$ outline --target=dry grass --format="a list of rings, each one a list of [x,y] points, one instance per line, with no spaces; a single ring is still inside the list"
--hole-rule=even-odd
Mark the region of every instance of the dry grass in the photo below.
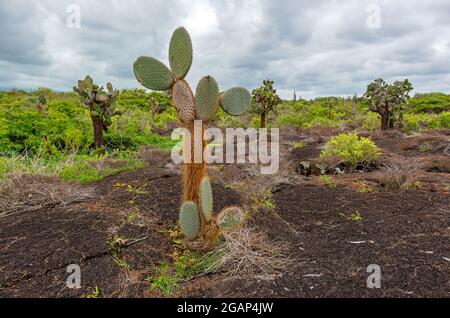
[[[159,168],[162,167],[170,161],[170,153],[157,149],[149,147],[142,147],[139,151],[139,158],[142,159],[147,167]]]
[[[127,160],[120,160],[108,158],[102,158],[104,159],[95,160],[90,162],[90,164],[99,174],[99,175],[103,176],[107,170],[112,169],[119,169],[127,164]]]
[[[398,155],[392,155],[382,166],[381,171],[381,175],[380,180],[384,187],[390,190],[394,190],[409,189],[414,188],[414,184],[419,180],[420,171],[423,166],[423,162],[419,159],[413,158],[409,158]]]
[[[65,206],[76,202],[80,202],[88,198],[92,197],[92,190],[84,188],[74,183],[65,183],[58,178],[39,175],[32,175],[16,173],[8,175],[7,179],[0,183],[0,218],[22,213],[35,211],[46,207],[61,206]]]
[[[212,272],[225,271],[230,276],[255,275],[263,277],[271,276],[289,269],[294,264],[294,260],[291,258],[288,245],[282,242],[275,242],[271,241],[263,234],[251,228],[244,228],[239,231],[231,233],[225,234],[225,242],[213,251],[209,253],[206,257],[212,257],[216,260],[207,271]]]

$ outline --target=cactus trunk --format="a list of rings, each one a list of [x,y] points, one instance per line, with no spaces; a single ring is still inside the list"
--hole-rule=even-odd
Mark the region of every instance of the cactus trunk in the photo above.
[[[202,138],[202,150],[201,163],[195,163],[194,160],[195,137],[194,128],[194,123],[186,124],[186,128],[190,131],[191,137],[191,144],[190,148],[187,148],[186,144],[184,145],[185,149],[182,150],[185,152],[191,152],[191,157],[192,163],[184,163],[183,180],[183,202],[192,201],[199,206],[200,202],[200,197],[199,195],[201,182],[206,173],[205,164],[203,156],[203,151],[205,147],[205,143]],[[205,222],[203,214],[199,213],[201,224],[201,235],[205,234],[204,233]],[[202,126],[202,136],[204,132],[204,126]]]
[[[261,128],[264,128],[262,129],[266,128],[266,113],[262,112],[264,113],[261,113]]]
[[[104,138],[103,133],[104,129],[102,120],[98,118],[94,118],[93,116],[92,121],[93,121],[94,135],[95,148],[100,149],[104,148]]]

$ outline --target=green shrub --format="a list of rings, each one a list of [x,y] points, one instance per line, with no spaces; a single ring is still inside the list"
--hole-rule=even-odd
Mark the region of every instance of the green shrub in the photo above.
[[[439,116],[439,128],[450,128],[450,111],[448,111],[441,113]]]
[[[375,131],[379,129],[380,123],[380,115],[376,113],[372,112],[370,112],[362,116],[362,128],[369,131]]]
[[[380,149],[368,138],[362,137],[360,139],[356,133],[352,133],[348,134],[344,133],[332,138],[326,145],[320,156],[322,159],[333,158],[339,158],[347,167],[354,168],[359,164],[363,164],[363,165],[375,163],[379,157],[381,153]]]
[[[410,104],[408,108],[408,112],[419,114],[420,113],[433,113],[438,114],[442,112],[450,112],[450,95],[442,93],[426,93],[424,94],[417,94],[410,100]]]

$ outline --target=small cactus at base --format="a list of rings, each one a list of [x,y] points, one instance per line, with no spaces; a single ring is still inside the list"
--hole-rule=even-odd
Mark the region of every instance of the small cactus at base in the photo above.
[[[241,116],[250,109],[252,96],[247,89],[238,87],[229,90],[220,95],[219,86],[214,78],[210,76],[206,76],[199,82],[194,95],[188,83],[185,79],[192,65],[193,59],[193,53],[192,42],[189,34],[184,28],[180,27],[174,33],[170,41],[169,52],[170,69],[161,62],[151,57],[138,57],[133,66],[135,75],[138,82],[148,89],[159,91],[166,91],[172,98],[181,126],[185,127],[192,133],[195,128],[195,120],[202,120],[202,130],[214,119],[220,107],[227,113],[233,116]],[[220,231],[213,215],[213,201],[210,181],[206,175],[205,162],[202,151],[202,157],[194,163],[186,161],[183,173],[183,198],[184,202],[180,214],[180,223],[182,231],[188,240],[193,240],[199,237],[210,242],[214,241]],[[183,154],[193,154],[194,150],[203,150],[207,145],[204,140],[184,140]]]
[[[243,225],[244,221],[244,213],[242,209],[238,207],[235,206],[224,209],[217,217],[217,224],[222,231],[234,231],[238,229]]]
[[[210,222],[212,220],[213,214],[213,197],[211,185],[210,181],[208,177],[204,177],[201,183],[200,188],[200,198],[201,210],[205,219],[206,222]]]
[[[180,222],[181,230],[185,237],[189,240],[194,240],[198,236],[200,228],[200,223],[199,212],[195,203],[193,202],[186,202],[181,206],[180,217]]]

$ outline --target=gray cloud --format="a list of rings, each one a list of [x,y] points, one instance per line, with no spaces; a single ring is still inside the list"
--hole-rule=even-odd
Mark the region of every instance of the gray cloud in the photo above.
[[[364,92],[366,85],[375,78],[382,77],[391,81],[409,77],[418,92],[431,91],[449,92],[450,64],[450,2],[445,0],[425,1],[417,0],[403,1],[373,0],[326,1],[226,0],[174,0],[170,1],[156,0],[62,0],[17,0],[12,6],[9,0],[0,0],[0,88],[17,87],[27,89],[45,86],[60,90],[70,90],[76,81],[90,73],[98,83],[112,82],[122,88],[139,87],[132,73],[132,64],[139,55],[154,56],[167,63],[167,47],[172,31],[180,25],[185,25],[193,36],[195,59],[189,78],[193,87],[203,75],[215,75],[223,89],[238,85],[254,88],[267,78],[274,79],[282,97],[291,98],[295,89],[298,95],[308,98],[331,95],[346,95]],[[68,4],[77,3],[81,8],[81,29],[69,29],[66,24]],[[371,3],[379,4],[381,12],[381,29],[367,28],[368,8]]]

